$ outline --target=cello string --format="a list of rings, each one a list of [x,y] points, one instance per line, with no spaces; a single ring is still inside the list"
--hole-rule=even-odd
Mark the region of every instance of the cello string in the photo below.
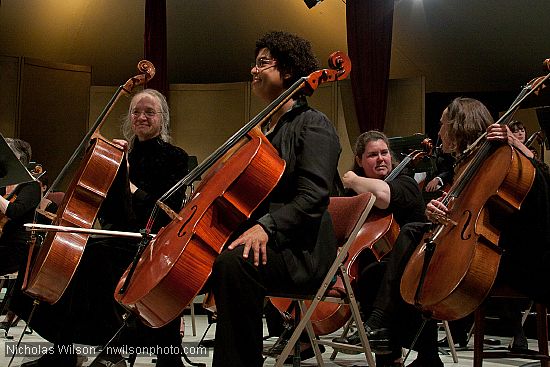
[[[463,173],[459,178],[457,184],[453,186],[453,190],[448,194],[444,200],[444,204],[448,204],[452,196],[453,197],[458,197],[470,181],[473,176],[490,151],[493,144],[485,139],[480,147],[471,163],[466,168]],[[523,101],[540,87],[550,77],[550,73],[545,76],[538,78],[524,86],[507,111],[495,122],[501,124],[509,124],[513,115]],[[472,152],[482,139],[488,134],[485,132],[473,143],[465,150],[457,160],[455,166]]]

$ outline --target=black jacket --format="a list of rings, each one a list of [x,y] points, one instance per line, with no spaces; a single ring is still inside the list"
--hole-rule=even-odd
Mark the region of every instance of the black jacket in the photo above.
[[[296,103],[292,109],[282,116],[274,130],[267,137],[287,164],[281,180],[257,212],[258,221],[269,234],[269,245],[278,251],[282,251],[289,273],[297,286],[315,287],[322,280],[336,256],[336,242],[331,219],[327,209],[330,193],[337,171],[337,165],[341,149],[337,134],[332,124],[324,114],[309,107],[305,101],[301,100]]]

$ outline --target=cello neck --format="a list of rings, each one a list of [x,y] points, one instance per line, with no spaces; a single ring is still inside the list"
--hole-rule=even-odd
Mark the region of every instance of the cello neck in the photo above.
[[[203,174],[224,155],[237,144],[255,127],[261,127],[283,106],[298,92],[301,91],[306,95],[311,95],[317,88],[322,83],[340,80],[346,78],[349,74],[351,70],[351,62],[345,53],[338,51],[330,55],[329,60],[330,69],[323,69],[312,72],[309,76],[299,78],[256,116],[240,129],[201,163],[190,172],[162,196],[159,200],[163,201],[183,186],[189,186]]]
[[[456,165],[470,155],[478,146],[481,141],[482,143],[475,155],[458,179],[449,193],[443,202],[447,205],[449,197],[458,197],[467,184],[477,171],[479,167],[493,148],[493,144],[485,139],[483,139],[487,134],[485,131],[476,141],[465,150],[457,160]],[[550,72],[544,76],[540,77],[534,79],[524,87],[508,109],[495,123],[503,125],[509,123],[513,115],[519,108],[521,103],[533,93],[537,93],[543,87],[545,82],[550,78]]]
[[[90,139],[102,137],[100,136],[99,131],[107,116],[120,97],[122,93],[130,94],[133,88],[143,84],[155,76],[155,69],[153,64],[146,60],[141,60],[137,66],[138,70],[142,73],[127,80],[125,84],[120,85],[103,110],[87,133],[84,137],[52,184],[49,187],[44,196],[47,196],[57,185],[65,175],[72,164],[90,142]]]
[[[284,105],[299,91],[306,85],[307,77],[302,77],[280,95],[251,120],[241,128],[223,144],[211,154],[200,164],[196,167],[177,183],[158,200],[163,201],[183,186],[189,186],[200,177],[215,163],[225,154],[236,145],[251,131],[256,127],[261,127]]]
[[[384,180],[385,182],[389,182],[396,178],[404,169],[411,161],[411,160],[410,156],[406,156],[391,172]]]

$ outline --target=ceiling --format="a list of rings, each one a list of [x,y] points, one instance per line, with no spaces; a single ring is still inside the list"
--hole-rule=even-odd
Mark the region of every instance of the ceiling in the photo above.
[[[543,75],[542,61],[550,56],[550,31],[549,26],[550,0],[396,0],[390,78],[425,76],[427,92],[448,92],[517,90],[534,77]],[[167,0],[168,79],[170,83],[207,83],[249,81],[249,66],[252,59],[255,40],[266,31],[280,29],[297,33],[310,40],[322,66],[330,53],[336,50],[346,51],[345,0],[326,0],[309,10],[302,0]],[[119,85],[135,73],[135,65],[143,56],[144,0],[0,0],[0,55],[22,56],[71,64],[92,65],[93,85]]]

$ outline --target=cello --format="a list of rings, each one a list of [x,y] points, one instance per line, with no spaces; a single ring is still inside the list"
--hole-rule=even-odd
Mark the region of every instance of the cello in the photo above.
[[[285,164],[259,128],[268,122],[272,115],[298,92],[310,94],[322,83],[344,79],[350,72],[350,61],[344,53],[338,52],[332,54],[329,61],[331,69],[319,70],[299,79],[273,101],[267,107],[232,136],[228,140],[163,196],[158,200],[163,200],[182,186],[189,186],[199,177],[204,177],[193,195],[174,219],[165,227],[160,230],[155,238],[146,244],[122,277],[115,290],[115,299],[132,312],[140,317],[143,322],[152,327],[164,326],[179,315],[201,290],[210,275],[214,261],[230,237],[268,195],[282,176]]]
[[[484,139],[484,133],[458,159],[456,179],[443,201],[450,211],[431,232],[427,233],[409,260],[402,277],[400,288],[403,299],[414,306],[427,316],[442,320],[453,320],[461,318],[473,312],[488,294],[496,278],[502,252],[498,244],[501,229],[509,216],[520,208],[534,180],[535,168],[527,158],[510,145],[496,146]],[[531,81],[524,88],[505,114],[496,123],[506,124],[524,99],[539,90],[550,76],[549,74]],[[550,69],[550,62],[546,59],[545,66]]]
[[[392,213],[388,213],[387,210],[373,209],[367,218],[350,247],[344,266],[353,286],[356,282],[361,268],[375,261],[380,262],[391,250],[400,230],[398,225],[394,218]],[[332,333],[342,327],[351,316],[351,311],[349,305],[321,301],[310,318],[315,333],[320,336]],[[417,162],[431,153],[433,147],[431,140],[427,138],[421,144],[424,150],[415,150],[408,154],[391,172],[383,181],[388,182],[396,178],[409,164]],[[283,315],[283,319],[291,318],[289,311],[291,300],[287,298],[270,297],[271,302]],[[337,277],[335,283],[329,289],[341,294],[345,291],[341,278]],[[309,307],[310,301],[305,302]]]
[[[124,148],[104,138],[99,131],[107,115],[117,100],[124,94],[130,94],[134,87],[144,84],[155,75],[154,65],[145,59],[138,63],[139,75],[133,77],[119,87],[90,130],[86,135],[45,195],[60,181],[78,155],[88,146],[86,153],[64,196],[63,200],[57,211],[53,224],[59,226],[83,228],[88,229],[92,228],[99,210],[125,158]],[[49,232],[39,247],[37,241],[30,247],[26,273],[22,290],[36,300],[54,304],[60,299],[75,273],[85,248],[89,234],[65,232]]]

